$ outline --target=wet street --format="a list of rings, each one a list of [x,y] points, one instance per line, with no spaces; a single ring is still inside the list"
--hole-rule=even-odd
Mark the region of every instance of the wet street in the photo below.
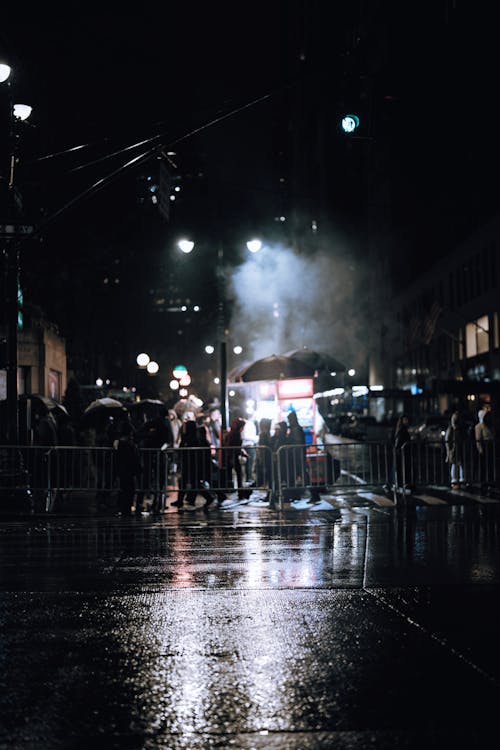
[[[275,749],[492,747],[500,696],[500,617],[497,606],[500,587],[500,502],[472,502],[458,496],[452,502],[409,504],[401,509],[374,502],[365,494],[312,505],[304,502],[278,512],[252,503],[227,508],[127,518],[80,516],[16,518],[0,520],[1,641],[0,748],[17,750],[111,748],[141,749],[216,748]]]

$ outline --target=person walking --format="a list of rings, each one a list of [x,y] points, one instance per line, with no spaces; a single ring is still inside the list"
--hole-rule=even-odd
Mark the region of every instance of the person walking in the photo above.
[[[465,484],[465,477],[464,470],[465,460],[466,438],[465,428],[458,410],[454,410],[450,419],[450,423],[445,433],[446,461],[450,468],[450,477],[452,489],[456,489]]]
[[[396,489],[401,488],[406,491],[411,485],[411,468],[410,445],[411,439],[409,431],[409,417],[405,414],[401,414],[396,424],[393,443],[394,453],[394,459],[393,480]]]
[[[478,411],[478,421],[475,426],[474,433],[477,455],[477,471],[478,479],[481,491],[486,491],[493,482],[495,474],[495,432],[492,415],[492,409],[490,404],[486,404]]]

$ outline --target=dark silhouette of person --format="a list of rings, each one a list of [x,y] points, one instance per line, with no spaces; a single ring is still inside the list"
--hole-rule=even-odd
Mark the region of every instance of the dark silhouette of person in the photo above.
[[[51,497],[49,491],[49,463],[53,458],[51,449],[56,447],[58,439],[57,432],[57,425],[54,417],[51,412],[35,413],[34,444],[40,448],[36,452],[36,459],[35,463],[37,476],[35,481],[39,486],[33,493],[34,508],[36,512],[43,512],[48,509],[51,504]]]
[[[206,435],[204,427],[200,428],[194,420],[187,420],[183,426],[179,450],[180,477],[178,499],[171,504],[181,509],[187,504],[194,505],[198,494],[205,498],[207,508],[213,501],[213,497],[208,490],[208,479],[210,468],[210,442]],[[200,436],[201,428],[205,434]]]
[[[143,508],[144,498],[149,489],[153,491],[153,512],[159,512],[163,511],[166,492],[168,454],[163,451],[164,446],[172,448],[174,438],[170,418],[160,415],[145,422],[136,432],[135,438],[138,445],[142,450],[144,489],[137,493],[136,504],[136,512],[141,512]]]
[[[136,481],[136,477],[141,473],[141,468],[138,448],[134,440],[133,433],[133,427],[129,422],[123,422],[121,433],[116,443],[115,469],[119,482],[118,505],[118,509],[122,515],[127,516],[131,514],[135,491]]]
[[[293,411],[288,414],[287,449],[287,488],[285,496],[285,500],[293,500],[301,497],[301,490],[295,490],[294,488],[308,484],[308,475],[306,459],[306,442],[305,433],[298,420],[297,413]]]
[[[239,457],[247,455],[242,446],[242,434],[245,424],[245,420],[241,417],[237,417],[230,423],[230,428],[224,437],[224,462],[227,473],[227,481],[229,486],[233,486],[233,471],[235,472],[239,499],[245,499],[247,494],[243,489],[242,468]]]
[[[411,467],[410,444],[411,439],[408,427],[409,425],[409,417],[405,414],[401,414],[397,422],[394,434],[394,482],[397,488],[411,485]]]
[[[274,449],[273,438],[271,434],[271,429],[272,421],[268,418],[261,418],[259,422],[259,430],[255,461],[255,465],[256,483],[259,488],[270,487],[272,483],[272,474],[273,456],[272,452]]]

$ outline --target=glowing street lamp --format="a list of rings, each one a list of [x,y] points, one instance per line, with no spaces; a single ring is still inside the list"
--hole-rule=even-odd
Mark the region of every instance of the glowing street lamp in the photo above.
[[[152,360],[150,360],[147,365],[146,367],[147,373],[151,375],[155,375],[159,372],[159,367],[158,363]]]
[[[178,247],[183,253],[188,254],[193,250],[194,246],[195,243],[189,239],[183,238],[178,241],[177,244]]]
[[[150,358],[148,354],[143,352],[138,355],[136,359],[136,362],[139,367],[143,369],[147,368],[147,366],[150,362]]]
[[[5,63],[0,63],[0,83],[4,83],[10,76],[12,68],[7,64]]]
[[[247,248],[251,253],[255,253],[259,252],[262,247],[262,242],[259,238],[255,238],[250,240],[246,243]]]

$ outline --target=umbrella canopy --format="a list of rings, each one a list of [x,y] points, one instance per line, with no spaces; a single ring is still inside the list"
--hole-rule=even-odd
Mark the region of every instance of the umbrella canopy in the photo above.
[[[35,409],[39,408],[42,411],[55,413],[56,415],[63,414],[69,416],[68,412],[65,406],[51,398],[37,394],[29,394],[21,396],[22,399],[31,400]]]
[[[108,397],[104,397],[92,401],[86,408],[82,417],[83,422],[87,423],[105,416],[118,416],[127,414],[127,410],[121,402],[115,399]]]
[[[346,372],[347,367],[332,356],[324,352],[313,350],[304,347],[299,349],[290,350],[283,355],[311,366],[318,373]]]
[[[313,377],[314,373],[314,367],[305,362],[299,360],[285,355],[273,355],[256,360],[248,365],[243,367],[238,370],[235,376],[235,382],[240,381],[247,382],[261,380],[276,380],[292,378],[309,377]]]
[[[141,412],[148,414],[152,413],[164,415],[168,410],[166,404],[162,401],[158,399],[141,399],[143,400],[127,403],[126,406],[130,411]]]

